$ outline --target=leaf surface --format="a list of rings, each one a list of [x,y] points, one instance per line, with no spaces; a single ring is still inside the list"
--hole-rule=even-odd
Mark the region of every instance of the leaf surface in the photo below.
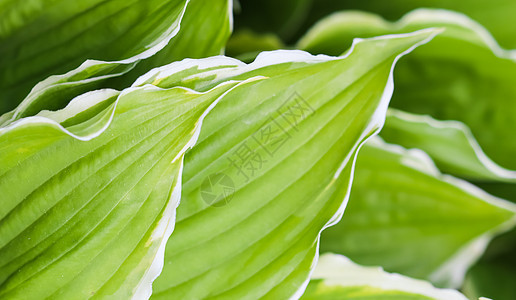
[[[179,207],[176,229],[167,245],[164,270],[153,286],[153,299],[258,299],[284,299],[302,292],[316,255],[319,232],[328,224],[337,220],[344,209],[353,169],[354,158],[360,145],[381,126],[392,89],[391,70],[397,58],[438,33],[432,29],[411,34],[373,39],[356,43],[352,52],[343,57],[312,56],[302,51],[278,51],[262,53],[252,64],[247,65],[233,59],[217,57],[197,61],[198,67],[192,67],[185,60],[167,68],[182,76],[170,76],[165,68],[157,69],[136,81],[135,86],[152,83],[162,87],[185,85],[196,90],[203,90],[218,82],[230,79],[238,80],[260,75],[266,78],[234,90],[226,95],[206,119],[197,145],[185,157],[185,166],[182,203]]]
[[[152,0],[148,1],[132,0],[127,1],[115,0],[102,1],[98,0],[62,1],[39,0],[37,1],[2,1],[0,19],[0,79],[2,113],[14,108],[28,93],[36,83],[49,76],[66,72],[80,65],[88,59],[93,61],[83,64],[75,73],[75,77],[84,77],[86,72],[92,73],[96,76],[107,76],[125,71],[137,60],[151,56],[166,45],[171,38],[178,32],[181,19],[189,0]]]
[[[396,299],[403,300],[427,300],[431,299],[440,300],[464,300],[468,299],[457,291],[448,289],[439,289],[434,287],[428,282],[414,279],[397,274],[391,274],[383,271],[383,269],[375,267],[365,267],[355,264],[347,258],[341,255],[327,253],[321,256],[312,276],[306,292],[301,298],[303,300],[333,300],[358,299],[392,300]]]
[[[514,179],[514,172],[508,171],[516,169],[516,161],[513,156],[516,151],[516,139],[514,139],[516,104],[516,86],[513,81],[516,76],[516,52],[502,50],[488,32],[477,23],[463,15],[447,11],[420,9],[408,14],[398,21],[393,23],[386,21],[375,15],[357,12],[344,12],[333,15],[317,24],[299,43],[300,48],[316,53],[334,54],[343,52],[354,37],[366,37],[381,34],[405,32],[428,27],[442,27],[446,30],[430,43],[418,49],[400,63],[395,73],[396,89],[392,102],[392,106],[414,114],[427,114],[440,121],[456,120],[465,125],[448,126],[454,122],[442,123],[432,122],[431,127],[418,125],[421,129],[421,136],[415,138],[413,129],[405,128],[406,132],[402,132],[399,124],[386,123],[386,129],[397,129],[389,132],[385,139],[390,142],[403,143],[412,140],[403,146],[420,148],[428,152],[445,172],[471,178],[507,181]],[[461,136],[454,144],[458,146],[451,154],[446,152],[451,149],[451,145],[441,144],[447,142],[450,135]],[[462,159],[453,159],[462,154]],[[405,133],[413,136],[404,138]],[[425,140],[431,136],[432,142]],[[466,157],[472,159],[465,163]],[[479,173],[486,171],[484,177]]]
[[[322,235],[321,250],[346,255],[358,263],[366,265],[381,265],[387,270],[418,278],[428,279],[441,286],[459,287],[466,271],[480,256],[493,236],[514,227],[516,220],[516,206],[509,202],[493,197],[465,181],[440,173],[426,154],[417,149],[407,150],[399,146],[387,144],[380,140],[372,140],[360,151],[350,200],[343,221],[324,231]]]
[[[35,116],[21,119],[0,129],[0,190],[2,195],[0,211],[0,298],[13,299],[32,299],[37,298],[74,299],[114,297],[119,299],[148,298],[151,292],[151,283],[161,271],[165,244],[174,226],[175,210],[180,198],[184,152],[196,142],[204,116],[222,96],[240,83],[236,81],[228,81],[204,93],[182,88],[163,89],[148,85],[126,89],[121,92],[107,89],[91,92],[75,98],[65,109],[58,111],[44,111]]]
[[[499,41],[501,45],[510,49],[516,48],[516,27],[510,25],[513,17],[516,12],[516,2],[509,0],[493,0],[489,1],[483,0],[456,1],[442,0],[420,0],[416,1],[408,0],[393,0],[389,1],[379,0],[365,0],[361,1],[347,0],[318,0],[312,7],[308,22],[312,24],[328,14],[338,10],[358,10],[370,12],[380,15],[388,20],[395,20],[400,18],[411,11],[421,8],[445,9],[462,13],[467,15],[487,28],[495,37]]]
[[[440,170],[462,177],[477,181],[500,182],[508,184],[516,183],[516,171],[508,170],[500,166],[487,157],[469,129],[464,123],[450,120],[444,121],[437,120],[427,115],[412,114],[391,108],[388,112],[386,124],[381,133],[382,137],[391,143],[402,145],[407,148],[417,148],[422,149],[431,156]]]

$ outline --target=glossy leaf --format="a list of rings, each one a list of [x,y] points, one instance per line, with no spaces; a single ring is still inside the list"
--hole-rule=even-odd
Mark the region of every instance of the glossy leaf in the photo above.
[[[350,201],[346,210],[345,217],[339,224],[324,231],[322,237],[321,250],[343,254],[363,265],[382,265],[386,270],[400,273],[418,278],[426,278],[441,286],[459,287],[467,269],[482,254],[491,238],[495,235],[511,228],[516,224],[516,206],[511,203],[491,196],[469,183],[440,173],[426,154],[417,149],[407,150],[399,146],[386,144],[380,140],[374,140],[364,146],[359,155]]]
[[[226,43],[232,31],[232,0],[190,0],[187,7],[178,33],[164,48],[154,55],[144,60],[139,62],[135,68],[125,76],[113,78],[108,84],[121,88],[129,86],[141,75],[154,68],[187,58],[201,58],[223,54]]]
[[[440,289],[433,287],[430,283],[420,280],[414,279],[397,274],[391,274],[383,271],[383,269],[375,267],[365,267],[355,264],[345,257],[340,255],[332,254],[325,254],[320,257],[316,268],[312,276],[306,292],[301,298],[303,300],[334,300],[357,299],[394,300],[394,299],[405,300],[427,300],[431,299],[440,300],[467,300],[467,298],[455,290]]]
[[[157,69],[138,80],[134,86],[150,83],[166,88],[182,84],[200,91],[220,81],[261,75],[267,78],[234,90],[225,96],[206,119],[198,143],[185,159],[183,194],[177,217],[176,229],[167,245],[164,270],[153,286],[153,299],[253,299],[260,298],[283,299],[302,292],[316,254],[319,231],[340,217],[347,197],[356,152],[365,139],[377,132],[383,121],[392,89],[391,70],[398,57],[433,37],[435,30],[425,30],[412,34],[380,38],[357,42],[352,52],[343,57],[312,56],[302,51],[279,51],[262,53],[252,64],[247,65],[233,59],[217,57],[197,61],[197,68],[185,61],[166,67],[181,76],[170,76],[165,68]]]
[[[94,60],[88,60],[77,68],[65,74],[51,76],[36,85],[22,103],[16,109],[0,117],[0,124],[7,124],[20,118],[36,114],[42,110],[54,110],[63,108],[74,97],[88,91],[105,87],[121,89],[128,87],[141,75],[153,68],[188,57],[197,58],[220,54],[231,31],[231,0],[214,0],[207,3],[203,0],[193,0],[188,2],[184,18],[170,14],[164,20],[173,23],[174,32],[168,37],[160,37],[161,42],[157,45],[141,54],[121,61],[114,61],[110,62]],[[0,103],[12,106],[20,101],[13,98],[8,99],[0,99]],[[130,8],[136,10],[140,9],[137,5]],[[181,20],[181,28],[178,27]]]
[[[36,116],[21,119],[0,129],[0,190],[2,194],[2,204],[0,208],[0,298],[11,299],[75,299],[113,297],[120,299],[144,299],[150,296],[152,282],[162,269],[165,244],[174,226],[175,210],[180,198],[182,165],[185,151],[195,143],[202,120],[219,98],[237,85],[237,81],[228,81],[203,94],[184,88],[163,89],[148,85],[127,89],[121,92],[106,89],[88,93],[76,98],[63,110],[54,112],[44,111]]]
[[[1,108],[0,113],[13,109],[29,92],[35,84],[49,76],[66,72],[83,64],[75,73],[74,81],[85,78],[111,76],[130,68],[132,63],[152,55],[164,47],[179,30],[179,23],[189,0],[144,0],[114,0],[102,1],[98,0],[60,1],[41,0],[39,1],[3,1],[0,5],[1,10],[0,17],[0,86],[2,92],[0,99]],[[87,59],[94,61],[84,63]]]

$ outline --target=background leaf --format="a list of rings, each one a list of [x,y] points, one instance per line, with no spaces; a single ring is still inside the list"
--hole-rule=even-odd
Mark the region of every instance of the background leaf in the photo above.
[[[397,272],[414,277],[428,279],[441,286],[459,287],[468,267],[479,258],[490,240],[494,235],[512,228],[516,222],[516,207],[512,203],[490,196],[474,186],[451,176],[441,175],[432,163],[429,157],[419,150],[406,150],[400,147],[376,140],[366,144],[358,156],[357,167],[350,200],[343,221],[324,231],[322,235],[321,252],[325,251],[343,254],[363,265],[381,265],[390,271]]]
[[[388,116],[386,120],[386,125],[382,130],[382,137],[392,143],[399,144],[409,148],[420,148],[430,155],[440,170],[475,181],[502,182],[512,183],[516,182],[516,171],[504,169],[487,157],[467,126],[460,122],[450,120],[446,121],[439,121],[427,115],[421,115],[411,114],[391,108],[388,112]]]
[[[355,264],[345,257],[340,255],[332,254],[325,254],[320,257],[317,267],[312,275],[306,292],[301,298],[302,300],[343,299],[369,299],[386,300],[390,299],[411,300],[426,300],[430,299],[443,300],[466,300],[466,298],[458,292],[454,290],[438,289],[434,287],[429,283],[421,280],[417,280],[397,274],[391,274],[384,272],[382,268],[364,267]]]
[[[415,9],[422,8],[446,9],[463,13],[485,26],[504,47],[511,48],[516,48],[516,28],[510,25],[513,16],[516,11],[516,3],[511,0],[494,0],[490,1],[482,0],[457,1],[441,0],[420,0],[416,1],[408,0],[393,0],[389,1],[379,0],[363,0],[359,1],[347,0],[319,0],[313,2],[308,20],[304,23],[308,26],[329,14],[338,10],[359,10],[366,11],[378,14],[389,20],[395,20]]]
[[[412,113],[428,114],[439,120],[459,120],[469,127],[488,157],[506,169],[516,169],[516,163],[513,158],[513,154],[516,150],[516,141],[513,134],[516,124],[513,116],[516,111],[516,87],[513,83],[516,73],[516,63],[514,51],[503,51],[481,26],[462,15],[441,10],[416,10],[395,23],[390,23],[377,16],[365,13],[351,12],[335,14],[314,27],[299,43],[300,48],[316,53],[335,54],[345,50],[353,37],[367,37],[372,35],[403,32],[429,27],[445,27],[445,31],[429,44],[420,48],[400,63],[395,73],[396,89],[392,102],[392,106]],[[422,142],[416,146],[425,149]],[[505,144],[500,147],[501,140]],[[449,172],[454,169],[445,169]]]

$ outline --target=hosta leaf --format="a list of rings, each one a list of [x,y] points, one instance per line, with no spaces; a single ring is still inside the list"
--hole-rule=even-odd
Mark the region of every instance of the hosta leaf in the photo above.
[[[390,109],[387,115],[386,124],[381,133],[382,137],[391,143],[399,144],[409,148],[417,148],[422,149],[430,155],[440,170],[449,173],[475,180],[497,181],[508,182],[516,182],[516,172],[502,168],[486,156],[468,128],[463,123],[455,121],[440,121],[427,116],[406,113],[395,109]]]
[[[516,298],[516,288],[513,283],[516,282],[516,262],[514,258],[514,251],[512,253],[494,261],[486,261],[476,264],[467,274],[463,289],[465,294],[473,299],[476,299],[483,296],[498,300],[511,300]]]
[[[0,88],[2,92],[0,99],[1,106],[0,113],[12,110],[28,93],[35,84],[50,75],[63,73],[77,67],[88,59],[94,60],[85,63],[74,73],[75,81],[96,76],[108,76],[125,71],[136,61],[150,56],[165,46],[168,42],[179,30],[179,23],[189,0],[132,0],[128,1],[116,0],[102,1],[98,0],[60,1],[41,0],[39,1],[1,1],[0,6]]]
[[[491,299],[504,300],[513,300],[516,296],[516,287],[513,283],[516,279],[516,258],[514,254],[516,250],[516,227],[512,230],[497,237],[493,240],[480,260],[467,273],[462,289],[467,296],[473,299],[483,296]]]
[[[152,57],[141,63],[148,68],[161,66],[185,58],[200,58],[223,54],[225,45],[231,33],[233,25],[232,5],[234,1],[228,0],[214,0],[210,1],[200,0],[190,0],[186,10],[185,15],[181,23],[181,29],[176,37],[174,37],[169,45]]]
[[[484,190],[492,194],[504,199],[509,200],[516,203],[516,183],[498,182],[488,182],[482,181],[484,182],[475,182],[475,184]]]
[[[0,186],[2,204],[0,208],[0,299],[77,299],[109,297],[119,299],[142,299],[150,296],[151,282],[161,271],[165,243],[173,228],[176,208],[180,196],[181,174],[184,152],[195,143],[203,117],[222,96],[239,83],[235,81],[228,81],[203,94],[183,88],[162,89],[149,85],[127,89],[121,92],[113,90],[101,90],[85,94],[75,99],[63,110],[55,112],[44,111],[36,116],[21,119],[6,127],[0,128]]]
[[[419,278],[426,278],[440,285],[457,287],[461,284],[465,271],[481,255],[490,239],[496,234],[513,227],[516,222],[516,206],[509,202],[490,196],[467,182],[445,175],[441,175],[432,163],[429,157],[419,150],[406,150],[398,146],[387,144],[379,140],[374,140],[364,146],[357,159],[357,167],[350,200],[344,218],[339,224],[324,231],[322,237],[321,250],[343,254],[361,264],[370,265],[381,265],[388,270]]]
[[[377,267],[365,267],[355,264],[347,258],[343,256],[334,254],[325,254],[320,257],[305,294],[300,298],[303,300],[326,300],[351,299],[400,300],[467,300],[467,298],[455,290],[440,289],[433,287],[430,283],[420,280],[414,279],[397,274],[390,274]]]
[[[233,59],[218,57],[195,61],[183,61],[166,67],[181,76],[170,75],[165,68],[157,69],[136,81],[135,86],[151,82],[165,88],[182,84],[200,91],[220,81],[262,75],[268,78],[229,92],[207,117],[196,146],[185,159],[185,166],[182,203],[179,208],[175,231],[167,245],[164,270],[153,286],[153,299],[255,299],[259,298],[284,299],[302,291],[316,254],[319,231],[340,217],[347,197],[356,151],[368,136],[376,133],[383,120],[392,89],[391,70],[398,57],[431,38],[438,31],[424,30],[412,34],[379,38],[357,42],[353,51],[344,57],[312,56],[302,51],[279,51],[262,53],[252,64],[247,65]]]
[[[360,1],[348,0],[317,0],[312,7],[309,22],[314,22],[326,15],[337,10],[361,10],[379,14],[389,20],[395,20],[407,13],[418,8],[429,8],[446,9],[463,13],[475,20],[487,28],[504,47],[511,48],[516,48],[516,26],[511,26],[511,22],[516,11],[516,2],[512,0],[493,0],[489,1],[483,0],[456,1],[442,0],[420,0],[416,1],[408,0],[364,0]]]
[[[224,48],[232,30],[232,0],[190,0],[186,9],[185,14],[181,22],[181,27],[178,33],[170,42],[167,46],[154,55],[142,61],[126,76],[114,78],[110,84],[121,88],[126,87],[133,83],[135,79],[153,68],[158,67],[186,58],[200,58],[223,54]]]
[[[365,37],[380,34],[404,32],[431,26],[438,26],[446,28],[443,34],[427,45],[419,49],[401,63],[395,74],[397,86],[392,102],[392,106],[414,113],[429,114],[438,120],[459,120],[467,125],[488,157],[506,169],[516,169],[516,161],[513,156],[516,151],[516,140],[513,133],[516,128],[516,122],[513,116],[516,112],[516,86],[513,81],[516,76],[516,52],[502,50],[485,30],[481,26],[462,15],[441,10],[416,10],[395,23],[389,23],[375,15],[353,12],[336,14],[316,25],[300,42],[300,47],[318,53],[339,53],[347,48],[352,37],[359,36]],[[485,159],[478,157],[476,165],[480,159],[486,168],[491,168]],[[466,152],[479,152],[479,156],[486,156],[476,149],[470,149]],[[425,149],[424,143],[420,142],[416,146]],[[443,128],[443,135],[448,134],[447,129]],[[464,170],[460,170],[459,175],[464,175]],[[455,171],[456,167],[445,171]],[[429,149],[431,155],[436,151]],[[472,173],[471,178],[479,175]]]
[[[139,76],[151,69],[187,57],[202,57],[220,54],[231,31],[231,0],[216,0],[207,2],[203,0],[182,1],[188,5],[184,18],[177,14],[168,14],[162,22],[169,22],[174,31],[168,36],[159,38],[160,43],[141,54],[121,61],[114,61],[110,62],[94,60],[88,60],[77,68],[65,74],[52,76],[37,84],[19,107],[15,110],[0,117],[0,124],[6,124],[22,117],[34,115],[42,110],[53,110],[62,108],[74,97],[84,92],[103,87],[112,87],[122,89],[130,85]],[[10,99],[0,99],[0,113],[7,110],[2,109],[1,105],[13,106],[22,99],[8,98]],[[139,10],[141,5],[133,5],[130,9]],[[130,47],[142,47],[141,41]],[[181,21],[181,29],[179,30],[179,21]],[[53,74],[57,70],[52,69]],[[161,2],[172,2],[169,0]]]

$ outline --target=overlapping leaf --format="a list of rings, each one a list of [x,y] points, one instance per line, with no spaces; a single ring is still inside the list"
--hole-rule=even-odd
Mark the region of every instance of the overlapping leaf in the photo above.
[[[2,113],[12,109],[25,97],[35,84],[50,75],[63,73],[77,67],[88,59],[94,60],[84,64],[74,73],[75,79],[96,76],[106,76],[126,71],[138,60],[150,56],[165,46],[168,42],[179,30],[179,23],[189,0],[145,1],[132,0],[128,1],[111,0],[107,1],[92,0],[68,1],[45,1],[3,1],[0,5],[1,9],[0,38],[0,81]]]
[[[204,93],[200,93],[184,88],[163,89],[148,85],[127,89],[121,92],[113,90],[101,90],[85,94],[75,99],[63,110],[55,112],[44,111],[36,116],[21,119],[0,130],[0,186],[2,204],[0,208],[0,298],[11,299],[76,299],[109,297],[121,299],[150,297],[151,283],[161,270],[165,244],[173,228],[176,208],[180,195],[184,151],[195,143],[204,116],[222,96],[237,85],[237,81],[228,81]]]
[[[490,196],[467,182],[445,175],[441,175],[427,156],[419,150],[408,150],[376,140],[362,149],[358,158],[351,198],[342,221],[323,232],[321,250],[344,254],[360,264],[373,265],[381,265],[388,270],[420,278],[426,278],[441,285],[457,287],[461,284],[466,270],[483,252],[487,244],[493,235],[513,227],[516,222],[516,206],[509,202]]]
[[[201,58],[223,54],[224,48],[232,30],[232,0],[190,0],[186,9],[185,14],[181,22],[181,28],[178,33],[170,42],[167,46],[154,55],[142,61],[128,74],[122,77],[113,78],[109,84],[122,88],[129,86],[140,76],[153,68],[158,67],[187,58]]]
[[[309,17],[308,24],[312,24],[321,18],[333,12],[340,10],[357,10],[366,11],[378,14],[389,20],[396,20],[413,10],[420,8],[426,8],[445,9],[463,13],[480,23],[487,28],[504,47],[511,48],[516,48],[516,27],[511,25],[516,8],[516,3],[512,0],[493,0],[489,1],[483,0],[456,1],[444,0],[420,0],[416,1],[408,0],[392,0],[388,1],[380,0],[365,0],[361,1],[347,0],[319,0],[314,2]]]
[[[467,126],[460,122],[450,120],[444,121],[439,121],[427,115],[421,115],[411,114],[394,109],[390,109],[387,116],[386,125],[382,131],[382,137],[392,143],[399,144],[409,148],[418,148],[423,149],[432,157],[439,169],[468,179],[484,181],[516,182],[516,172],[502,168],[485,155],[480,146]]]
[[[302,291],[316,255],[319,232],[329,223],[339,218],[347,198],[355,154],[360,145],[381,126],[392,89],[391,69],[397,58],[433,36],[436,30],[426,30],[411,34],[379,38],[357,42],[353,51],[344,57],[313,56],[299,51],[279,51],[263,53],[249,66],[232,59],[217,57],[196,61],[185,61],[155,70],[137,81],[135,87],[148,82],[165,88],[182,85],[201,91],[221,81],[261,75],[268,77],[227,94],[206,119],[197,146],[186,156],[182,199],[175,230],[167,245],[164,270],[153,286],[153,299],[197,299],[201,298],[226,299],[287,298]]]
[[[90,90],[106,87],[122,89],[130,85],[138,76],[155,67],[188,57],[194,58],[220,54],[231,31],[231,1],[227,0],[206,1],[202,0],[183,1],[168,0],[164,1],[125,1],[118,13],[107,16],[98,15],[98,10],[103,11],[121,1],[106,1],[96,5],[94,9],[86,5],[78,6],[75,1],[73,5],[67,4],[59,4],[63,6],[77,6],[77,11],[64,10],[70,14],[78,13],[81,8],[86,12],[77,16],[77,20],[72,18],[66,22],[82,24],[88,18],[94,19],[104,17],[100,23],[84,32],[73,27],[61,29],[63,36],[55,32],[58,29],[50,30],[40,38],[27,42],[24,47],[37,49],[41,40],[50,36],[55,40],[54,44],[64,43],[58,47],[64,47],[69,51],[79,51],[73,59],[61,53],[59,49],[53,49],[50,53],[39,49],[37,53],[44,62],[48,60],[45,56],[51,56],[55,60],[65,60],[56,66],[49,66],[45,72],[29,80],[24,81],[24,85],[16,83],[12,87],[7,84],[16,78],[12,73],[23,75],[20,71],[35,72],[40,65],[23,67],[26,62],[22,56],[14,71],[6,68],[4,74],[0,76],[4,85],[2,96],[0,100],[0,113],[13,108],[32,89],[30,93],[16,110],[0,117],[0,124],[6,124],[22,117],[34,115],[42,110],[53,110],[62,108],[74,97]],[[38,19],[33,21],[40,25],[42,17],[58,23],[64,16],[55,16],[56,7],[47,3],[41,9]],[[32,33],[27,26],[12,31],[23,37]],[[65,34],[74,35],[76,42],[71,46],[67,40],[60,40]],[[5,52],[5,64],[14,64],[13,53]],[[33,88],[34,84],[48,75],[61,73],[80,65],[80,66],[62,75],[54,75],[40,82]],[[88,40],[96,38],[93,49]],[[107,30],[104,23],[116,24]],[[5,51],[19,51],[5,46]],[[128,25],[128,31],[118,32]],[[17,5],[17,10],[26,6]],[[10,42],[6,36],[4,43]],[[91,3],[98,1],[81,1]]]
[[[317,267],[312,275],[306,292],[301,298],[302,300],[369,299],[386,300],[390,299],[409,300],[464,300],[468,299],[458,292],[454,290],[437,289],[427,282],[421,280],[417,280],[396,274],[391,274],[384,272],[381,268],[367,267],[363,267],[355,264],[345,257],[340,255],[332,254],[325,254],[320,257]]]
[[[516,128],[516,122],[513,117],[516,112],[516,86],[513,81],[516,76],[516,54],[512,51],[503,51],[481,26],[462,15],[441,10],[416,10],[395,23],[390,23],[374,15],[354,12],[336,14],[318,24],[300,41],[300,47],[319,53],[339,53],[348,47],[352,37],[403,32],[431,26],[443,26],[446,31],[431,43],[419,49],[401,63],[395,74],[397,85],[392,105],[413,113],[428,114],[439,120],[455,120],[463,122],[466,126],[451,122],[429,122],[425,118],[426,126],[421,120],[417,121],[422,131],[420,136],[416,139],[410,126],[400,126],[398,118],[393,118],[393,127],[389,121],[386,125],[388,141],[403,143],[408,147],[422,148],[434,158],[443,171],[470,178],[509,181],[514,179],[514,173],[504,169],[516,169],[516,163],[513,155],[516,151],[516,141],[513,133]],[[450,152],[451,146],[446,144],[450,135],[459,136],[461,140],[455,142],[459,147]],[[464,164],[466,157],[473,159]],[[463,159],[455,159],[461,155]],[[479,144],[485,153],[481,152]]]

